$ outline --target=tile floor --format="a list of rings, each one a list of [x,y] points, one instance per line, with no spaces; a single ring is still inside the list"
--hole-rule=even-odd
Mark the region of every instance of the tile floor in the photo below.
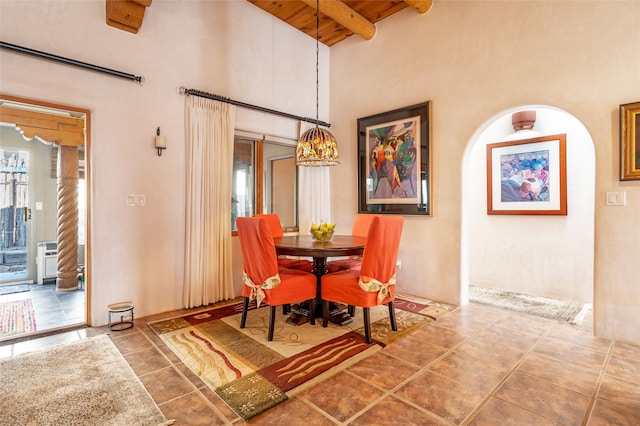
[[[42,285],[29,284],[29,291],[25,292],[15,293],[0,295],[0,303],[27,299],[31,299],[35,314],[36,324],[36,333],[39,333],[68,326],[84,324],[86,323],[85,317],[86,313],[85,305],[86,301],[84,288],[72,291],[68,291],[62,292],[56,291],[55,283],[46,283]]]
[[[579,326],[563,324],[472,303],[460,308],[411,334],[396,341],[377,353],[248,422],[252,424],[364,425],[640,425],[640,346],[592,337],[591,315]],[[0,357],[14,356],[51,345],[108,333],[168,419],[176,419],[176,425],[224,425],[244,423],[226,405],[175,357],[147,326],[147,322],[183,314],[186,310],[136,320],[135,328],[119,332],[108,332],[105,327],[83,329],[46,337],[0,346]]]

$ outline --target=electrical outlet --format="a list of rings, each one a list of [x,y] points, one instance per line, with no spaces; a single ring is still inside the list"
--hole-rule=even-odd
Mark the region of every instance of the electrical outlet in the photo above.
[[[398,269],[402,269],[402,261],[399,259],[398,259],[396,264],[396,268]]]

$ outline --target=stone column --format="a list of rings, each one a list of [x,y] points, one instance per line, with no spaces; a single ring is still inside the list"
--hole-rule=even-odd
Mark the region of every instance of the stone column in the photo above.
[[[58,150],[57,173],[57,244],[58,248],[56,289],[62,291],[72,291],[78,288],[77,272],[78,264],[78,233],[79,229],[78,218],[78,182],[79,178],[78,163],[78,147],[61,145]]]

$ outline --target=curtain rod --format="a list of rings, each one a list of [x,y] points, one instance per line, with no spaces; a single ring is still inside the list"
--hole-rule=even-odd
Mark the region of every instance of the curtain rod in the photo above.
[[[26,54],[40,58],[75,66],[86,69],[95,71],[117,77],[131,80],[143,85],[144,81],[144,77],[131,74],[91,64],[63,57],[40,51],[0,41],[0,48],[10,50],[14,52]]]
[[[323,121],[295,115],[271,109],[233,100],[229,98],[194,89],[188,89],[181,85],[179,92],[183,95],[191,95],[205,98],[227,103],[238,106],[285,117],[298,120],[304,121],[329,128],[331,125]]]

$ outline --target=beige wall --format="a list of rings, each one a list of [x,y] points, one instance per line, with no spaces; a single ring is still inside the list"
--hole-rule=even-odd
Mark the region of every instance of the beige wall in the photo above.
[[[107,324],[107,304],[132,299],[137,317],[181,308],[184,266],[184,97],[177,92],[180,86],[204,90],[244,102],[309,117],[315,116],[315,40],[282,23],[246,1],[156,1],[147,9],[142,29],[135,35],[106,25],[104,1],[22,1],[2,0],[0,4],[0,37],[2,41],[145,77],[144,85],[68,66],[0,50],[0,93],[86,108],[91,111],[91,121],[92,223],[91,325]],[[239,108],[237,115],[237,129],[297,140],[298,125],[295,121]],[[159,158],[152,144],[157,126],[168,139],[168,147]],[[328,48],[320,47],[320,82],[328,87]],[[241,289],[241,254],[234,240],[235,288]],[[145,194],[145,207],[127,207],[127,194]],[[321,97],[320,118],[328,119],[329,97],[326,91]]]
[[[471,2],[435,0],[433,10],[422,16],[408,9],[378,24],[378,34],[369,43],[354,37],[331,48],[320,47],[320,119],[329,119],[340,144],[342,165],[331,169],[333,217],[341,232],[349,232],[356,209],[356,118],[429,100],[433,101],[433,133],[434,213],[431,218],[407,217],[401,250],[402,268],[398,273],[403,291],[455,303],[464,300],[462,229],[462,157],[477,130],[496,114],[521,105],[543,104],[563,109],[583,123],[594,140],[596,165],[595,212],[595,294],[597,334],[640,343],[640,332],[635,325],[640,314],[640,288],[637,284],[637,255],[640,251],[640,183],[618,181],[618,104],[640,100],[640,62],[638,56],[640,2]],[[147,10],[141,31],[135,35],[105,25],[104,1],[0,1],[0,40],[144,76],[145,86],[0,50],[0,92],[89,108],[92,114],[93,279],[91,304],[93,325],[106,324],[106,304],[133,299],[138,317],[181,307],[183,263],[184,98],[177,93],[181,85],[215,92],[241,101],[306,116],[315,115],[315,41],[244,1],[157,1]],[[239,110],[238,128],[288,138],[297,136],[296,124],[267,115]],[[627,207],[604,207],[605,191],[627,191]],[[168,138],[168,149],[158,158],[152,145],[157,125]],[[126,194],[146,194],[146,207],[136,209],[125,205]],[[235,240],[234,271],[241,270],[241,257]]]
[[[586,127],[595,144],[595,282],[594,297],[597,335],[639,343],[640,290],[637,261],[640,250],[640,182],[618,182],[618,105],[640,100],[640,61],[638,56],[640,3],[629,1],[554,2],[515,2],[435,1],[431,11],[422,16],[408,9],[377,24],[378,31],[373,40],[366,42],[354,37],[331,48],[331,118],[333,133],[341,144],[342,166],[332,169],[333,206],[351,206],[343,210],[334,208],[333,217],[337,223],[348,223],[356,210],[356,187],[343,184],[356,181],[356,118],[431,100],[433,104],[433,217],[407,218],[400,253],[403,265],[397,277],[404,291],[453,303],[465,302],[463,274],[468,268],[468,262],[462,262],[462,205],[463,183],[461,170],[466,149],[481,126],[499,113],[523,105],[547,105],[567,111]],[[626,207],[607,207],[604,203],[606,191],[627,191]]]

